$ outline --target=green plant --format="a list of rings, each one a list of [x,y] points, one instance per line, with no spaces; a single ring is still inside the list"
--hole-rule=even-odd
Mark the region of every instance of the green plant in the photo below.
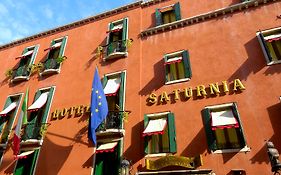
[[[5,75],[7,78],[11,78],[13,75],[14,71],[12,69],[8,69],[5,73]]]
[[[66,56],[60,56],[56,58],[56,62],[59,64],[64,62],[67,58]]]

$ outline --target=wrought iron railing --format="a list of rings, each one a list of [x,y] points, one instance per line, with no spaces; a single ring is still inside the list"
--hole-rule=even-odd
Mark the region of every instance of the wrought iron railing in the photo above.
[[[118,111],[110,111],[107,116],[106,118],[99,126],[96,130],[96,132],[102,131],[106,131],[108,129],[122,129],[123,113]]]
[[[107,56],[113,53],[118,52],[125,52],[126,50],[127,40],[117,40],[119,41],[114,41],[103,47],[106,47],[107,52]]]
[[[44,65],[43,72],[45,70],[54,69],[58,69],[60,65],[60,63],[58,63],[56,58],[51,58],[47,59],[44,63]]]
[[[28,76],[29,74],[28,66],[26,65],[22,66],[20,66],[13,71],[13,78],[21,76]]]
[[[29,123],[25,125],[22,131],[22,140],[35,139],[39,140],[43,138],[46,132],[47,128],[49,124],[47,123],[39,123],[41,124],[33,123]]]

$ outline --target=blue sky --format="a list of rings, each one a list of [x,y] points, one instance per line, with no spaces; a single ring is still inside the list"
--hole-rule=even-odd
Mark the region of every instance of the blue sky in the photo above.
[[[31,0],[0,0],[0,45],[8,43],[14,40],[20,39],[43,31],[70,23],[87,17],[92,16],[105,11],[125,5],[133,2],[137,0],[49,0],[45,1]]]

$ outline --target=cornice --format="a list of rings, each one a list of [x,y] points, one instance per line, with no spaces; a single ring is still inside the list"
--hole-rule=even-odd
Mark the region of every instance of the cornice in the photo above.
[[[270,2],[281,1],[279,0],[251,0],[249,1],[248,1],[232,5],[231,6],[212,11],[194,16],[189,18],[187,18],[170,23],[162,25],[147,29],[141,32],[140,35],[141,37],[145,37],[159,33],[163,32],[168,31],[186,26],[205,21],[206,20],[213,19],[222,16],[232,13],[242,11],[244,11],[250,8],[256,7]]]

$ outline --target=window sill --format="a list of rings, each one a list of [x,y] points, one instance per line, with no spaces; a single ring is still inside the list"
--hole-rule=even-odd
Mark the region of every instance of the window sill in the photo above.
[[[276,64],[280,64],[281,62],[281,60],[276,60],[278,61],[272,61],[267,63],[268,67],[269,66]]]
[[[14,77],[11,81],[13,83],[22,81],[29,80],[29,76],[16,76],[18,77]]]
[[[110,54],[104,58],[103,57],[103,61],[106,61],[117,58],[126,57],[128,56],[128,52],[115,52]]]
[[[42,76],[54,74],[56,74],[60,73],[60,69],[47,69],[45,70],[38,75]]]
[[[37,140],[39,139],[28,139],[24,141],[21,141],[20,145],[24,146],[31,145],[36,145],[41,146],[43,143],[43,139]]]
[[[165,82],[165,85],[173,84],[178,83],[185,82],[190,80],[190,78],[186,78],[182,79],[176,80]]]
[[[246,146],[244,148],[240,149],[225,149],[212,151],[213,154],[219,154],[228,153],[243,152],[250,152],[250,147]]]
[[[96,133],[97,137],[99,135],[110,135],[116,133],[120,133],[123,137],[125,134],[125,130],[123,129],[107,129],[104,131],[97,131]]]
[[[149,154],[145,155],[145,158],[160,157],[163,157],[171,155],[173,155],[173,153],[157,153],[155,154]]]

